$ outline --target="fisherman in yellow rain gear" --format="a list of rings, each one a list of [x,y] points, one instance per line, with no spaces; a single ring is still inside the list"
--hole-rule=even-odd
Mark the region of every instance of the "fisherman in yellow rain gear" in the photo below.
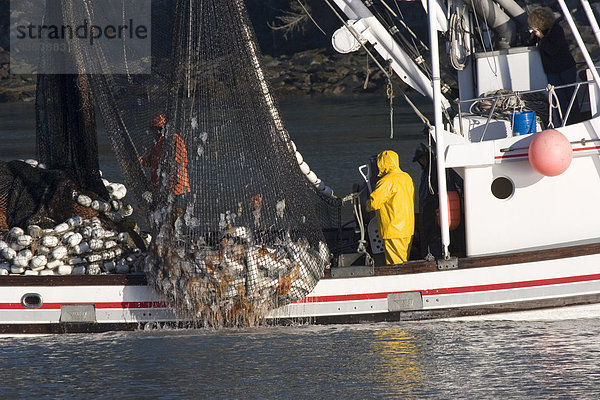
[[[387,149],[378,155],[377,164],[379,171],[379,179],[374,190],[371,194],[367,203],[367,211],[377,210],[379,233],[384,243],[386,264],[400,264],[408,260],[414,232],[414,185],[410,176],[399,168],[399,158],[396,152]]]

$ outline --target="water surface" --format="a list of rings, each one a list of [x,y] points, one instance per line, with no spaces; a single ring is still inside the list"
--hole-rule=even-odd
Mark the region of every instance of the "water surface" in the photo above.
[[[0,339],[0,366],[3,372],[0,398],[72,399],[134,399],[145,398],[168,399],[427,399],[542,399],[557,398],[596,399],[600,382],[600,345],[597,339],[600,329],[597,319],[573,321],[523,322],[435,322],[387,324],[281,327],[221,330],[161,331]]]

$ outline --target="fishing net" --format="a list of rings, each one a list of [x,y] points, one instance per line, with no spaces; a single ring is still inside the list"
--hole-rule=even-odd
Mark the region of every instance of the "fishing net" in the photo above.
[[[59,169],[46,169],[44,165],[34,160],[20,161],[16,160],[9,162],[0,162],[0,233],[7,232],[9,228],[18,227],[26,230],[31,225],[36,225],[44,229],[49,229],[75,215],[90,219],[98,216],[98,212],[90,207],[82,207],[77,203],[76,199],[79,194],[89,195],[96,199],[100,199],[95,193],[81,188],[77,184],[74,177],[67,172]]]
[[[252,324],[261,320],[267,311],[305,297],[322,277],[332,251],[323,234],[324,229],[337,229],[340,225],[340,201],[324,194],[308,181],[298,165],[293,144],[284,127],[259,61],[259,50],[242,0],[180,0],[175,2],[157,1],[152,3],[151,58],[125,57],[122,63],[112,63],[110,49],[104,45],[84,46],[74,40],[71,46],[75,59],[82,61],[83,70],[97,72],[88,75],[93,99],[101,116],[131,196],[146,219],[153,238],[147,260],[147,276],[151,285],[164,294],[171,306],[203,325]],[[86,18],[92,24],[100,9],[98,0],[62,0],[64,23],[76,24]],[[118,0],[115,7],[127,14],[136,2]],[[129,52],[127,39],[121,38],[121,52]],[[151,73],[134,73],[151,63]]]
[[[47,51],[40,57],[36,96],[36,146],[38,154],[38,160],[51,169],[59,169],[71,175],[79,188],[92,191],[108,201],[109,196],[101,179],[99,165],[94,104],[91,94],[90,82],[78,60],[67,52],[58,54]],[[43,9],[45,26],[62,26],[62,7],[61,0],[47,0]],[[53,36],[49,35],[43,40],[42,49],[52,49],[60,44],[69,49],[64,40],[58,40]],[[45,72],[55,72],[50,75]]]

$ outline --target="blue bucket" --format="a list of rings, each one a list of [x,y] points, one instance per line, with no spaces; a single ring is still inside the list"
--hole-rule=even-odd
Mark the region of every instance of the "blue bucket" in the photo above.
[[[510,114],[513,122],[513,134],[517,135],[522,135],[536,132],[536,115],[534,111],[527,111],[523,112],[517,112]]]

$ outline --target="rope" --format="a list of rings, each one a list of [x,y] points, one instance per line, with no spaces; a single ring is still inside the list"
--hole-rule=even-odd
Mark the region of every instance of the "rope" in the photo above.
[[[366,62],[366,72],[365,81],[363,86],[363,90],[365,90],[367,89],[371,71],[369,65],[369,56],[367,53]]]
[[[495,101],[497,106],[494,109],[493,115],[495,118],[506,119],[510,118],[510,112],[516,108],[522,109],[527,108],[525,103],[519,93],[513,92],[509,90],[497,90],[484,93],[482,97],[486,97],[471,104],[469,112],[473,114],[484,115],[488,115]]]
[[[393,97],[394,99],[393,86],[391,80],[392,72],[392,68],[391,61],[389,67],[389,72],[390,74],[388,78],[387,87],[386,94],[387,92],[387,97],[389,101],[390,109],[390,139],[393,139],[394,135],[394,131],[393,110]]]
[[[460,16],[456,10],[454,10],[450,18],[449,28],[450,36],[450,60],[453,67],[457,70],[463,70],[467,63],[470,50],[466,37],[467,30],[465,28],[464,14],[466,10],[466,6],[463,6],[462,13],[461,11]]]
[[[428,147],[427,145],[428,153],[428,189],[430,193],[430,194],[435,195],[435,189],[434,189],[431,181],[432,173],[433,157],[432,136],[431,131],[428,135]]]
[[[124,61],[124,63],[126,71],[126,75],[130,84],[132,81],[131,75],[130,73],[127,55],[127,52],[125,40],[126,35],[123,35],[122,38],[123,46],[122,46]],[[127,26],[126,24],[125,17],[126,19],[125,12],[125,2],[123,2],[122,5],[122,22],[123,26]]]
[[[548,95],[548,101],[549,109],[548,107],[549,119],[548,128],[554,128],[553,113],[553,109],[557,109],[561,121],[563,118],[562,111],[558,97],[555,91],[555,87],[549,83],[547,87]]]
[[[308,10],[303,4],[300,0],[297,0],[300,5],[307,15],[318,29],[324,34],[322,35],[326,35],[326,33],[317,23]]]

